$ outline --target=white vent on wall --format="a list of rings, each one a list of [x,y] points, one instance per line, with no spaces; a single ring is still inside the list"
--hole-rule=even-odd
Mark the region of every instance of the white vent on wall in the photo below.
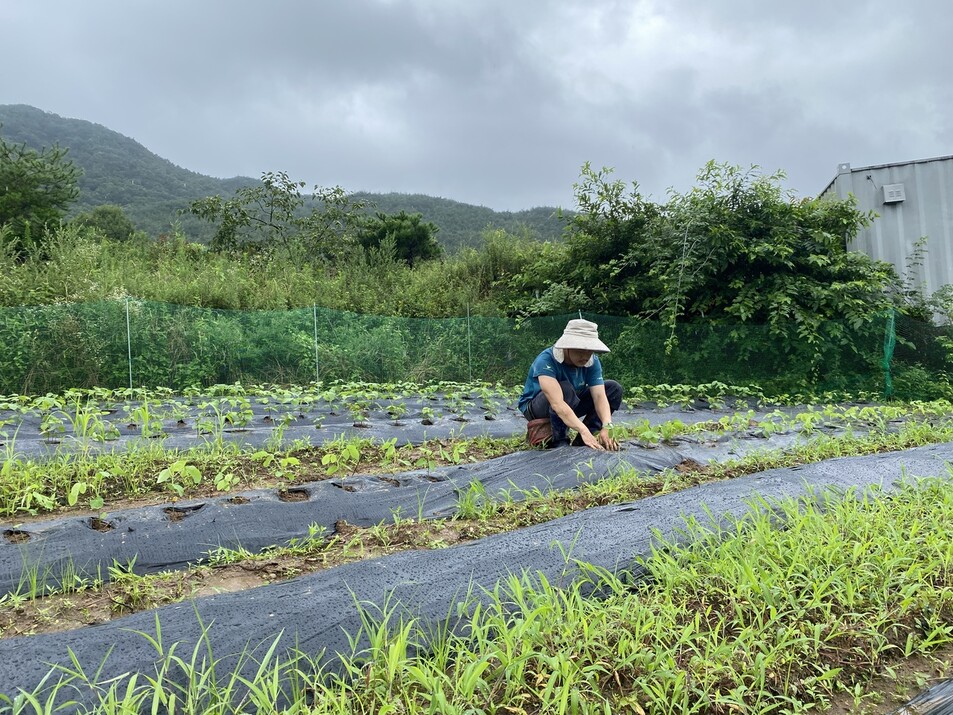
[[[884,204],[901,202],[905,200],[905,193],[904,186],[901,182],[897,184],[887,184],[882,187]]]

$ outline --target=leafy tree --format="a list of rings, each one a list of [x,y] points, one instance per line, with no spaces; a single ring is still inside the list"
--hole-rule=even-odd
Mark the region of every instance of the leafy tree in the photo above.
[[[404,261],[412,268],[418,262],[439,258],[444,251],[435,238],[439,228],[431,222],[423,222],[421,213],[409,215],[402,209],[397,215],[390,215],[380,212],[365,222],[358,232],[357,240],[364,249],[380,248],[387,238],[393,239],[395,258]]]
[[[505,211],[496,211],[484,206],[478,206],[426,195],[393,193],[377,194],[358,192],[354,196],[364,199],[378,210],[388,214],[404,211],[409,214],[419,213],[427,220],[440,227],[439,241],[448,253],[454,254],[466,247],[478,247],[484,230],[488,227],[504,230],[513,234],[528,232],[539,240],[559,240],[562,224],[554,207],[539,207],[515,212]]]
[[[211,244],[212,249],[218,251],[234,251],[249,245],[274,243],[288,250],[297,234],[300,220],[299,212],[305,203],[300,191],[306,183],[291,180],[285,172],[264,172],[259,185],[238,188],[229,200],[216,195],[190,202],[189,209],[191,213],[217,225]]]
[[[73,220],[76,224],[94,229],[105,238],[114,241],[121,242],[129,240],[136,231],[136,227],[120,206],[112,205],[100,205],[87,212],[81,213]]]
[[[858,324],[889,305],[898,277],[890,265],[846,249],[846,244],[872,217],[857,210],[853,200],[795,200],[780,188],[781,174],[766,176],[757,171],[709,162],[698,175],[698,185],[686,194],[672,193],[667,203],[653,206],[639,195],[636,187],[627,194],[621,182],[609,180],[610,171],[594,172],[586,165],[575,193],[580,212],[570,221],[564,270],[591,296],[600,296],[610,310],[649,317],[660,317],[668,323],[702,318],[721,322],[767,324],[778,334],[812,336],[819,321],[841,318]]]
[[[348,230],[361,219],[364,203],[353,199],[341,187],[321,188],[316,186],[310,200],[311,211],[307,214],[305,197],[300,194],[305,182],[291,180],[285,172],[264,172],[259,185],[238,188],[229,200],[216,195],[190,202],[190,213],[217,225],[211,244],[212,249],[218,251],[234,251],[250,247],[280,252],[294,261],[308,260],[327,263],[338,260],[347,254],[352,242]]]
[[[781,173],[770,176],[710,162],[698,176],[699,185],[684,195],[673,194],[665,209],[665,226],[647,236],[645,246],[657,257],[649,268],[649,276],[657,282],[659,293],[646,307],[658,309],[667,320],[674,321],[683,316],[769,325],[775,335],[796,336],[809,342],[816,339],[820,321],[838,319],[858,327],[891,305],[891,295],[899,283],[893,266],[845,248],[850,240],[873,216],[858,211],[854,200],[795,200],[780,189]],[[627,261],[635,260],[635,252],[628,252]]]
[[[662,213],[661,207],[642,198],[635,182],[628,187],[624,182],[610,179],[611,170],[604,168],[595,172],[587,162],[582,168],[580,178],[573,186],[578,212],[568,216],[566,248],[563,261],[553,267],[553,280],[558,279],[588,296],[590,310],[611,313],[639,312],[646,293],[644,270],[639,263],[626,258],[633,248],[639,245],[649,228],[658,222]],[[556,293],[562,291],[558,282],[550,282]],[[563,309],[584,308],[584,304],[575,306],[567,305]]]
[[[350,254],[354,243],[352,234],[362,224],[368,204],[365,200],[356,198],[339,186],[323,188],[316,186],[312,195],[312,210],[301,223],[303,244],[312,260],[328,263],[339,263]]]
[[[656,356],[643,372],[659,368],[661,374],[710,374],[713,364],[725,356],[769,373],[832,385],[843,375],[876,374],[883,353],[875,346],[884,329],[883,315],[899,295],[898,278],[892,266],[846,248],[849,241],[872,217],[857,210],[854,200],[795,199],[780,188],[781,174],[766,176],[759,172],[711,162],[699,173],[697,186],[684,194],[672,192],[664,204],[645,201],[637,187],[612,179],[611,170],[594,171],[586,164],[575,187],[578,213],[568,219],[566,240],[560,244],[543,244],[534,260],[508,281],[509,288],[520,292],[507,311],[522,317],[580,310],[643,318],[656,336],[648,345],[636,343],[647,335],[641,327],[618,337],[615,358],[630,364],[650,353]],[[664,359],[651,351],[664,345]]]
[[[81,172],[67,157],[68,150],[56,146],[38,151],[21,144],[10,144],[0,136],[0,226],[8,226],[7,240],[20,258],[37,252],[46,227],[57,223],[62,219],[70,205],[78,196],[77,182]]]

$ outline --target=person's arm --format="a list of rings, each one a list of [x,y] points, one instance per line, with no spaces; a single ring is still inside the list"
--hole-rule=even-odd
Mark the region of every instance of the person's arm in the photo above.
[[[575,414],[563,398],[562,391],[558,381],[554,377],[540,375],[538,379],[541,390],[549,402],[551,408],[567,426],[578,432],[586,446],[599,450],[603,450],[605,446],[596,439],[585,425]],[[605,392],[603,387],[603,398],[608,412],[608,403],[605,397]]]
[[[611,414],[611,409],[607,397],[604,384],[592,386],[589,391],[592,397],[595,410],[603,426],[601,430],[596,437],[599,443],[606,449],[615,451],[619,448],[618,444],[610,435],[608,428],[612,421]]]

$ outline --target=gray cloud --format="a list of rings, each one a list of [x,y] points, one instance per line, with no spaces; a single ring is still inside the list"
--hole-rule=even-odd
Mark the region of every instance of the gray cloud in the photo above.
[[[803,196],[820,192],[842,160],[858,165],[952,154],[949,39],[953,16],[941,0],[915,0],[902,6],[882,0],[850,4],[816,0],[786,4],[738,0],[689,1],[553,0],[531,3],[491,0],[355,0],[344,2],[217,0],[152,3],[117,0],[7,0],[0,9],[0,66],[17,68],[0,77],[0,103],[27,103],[58,114],[92,120],[127,135],[181,166],[218,177],[280,169],[312,184],[341,185],[350,190],[422,192],[507,210],[545,204],[572,205],[571,187],[583,162],[615,167],[617,178],[637,181],[645,193],[662,199],[668,186],[686,190],[708,159],[786,171],[790,189]]]

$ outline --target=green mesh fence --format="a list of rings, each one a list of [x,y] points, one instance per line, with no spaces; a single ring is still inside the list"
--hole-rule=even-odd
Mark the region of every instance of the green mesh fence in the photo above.
[[[304,383],[337,380],[395,381],[474,380],[520,384],[533,357],[559,337],[571,314],[518,320],[474,316],[444,319],[417,319],[363,315],[317,308],[282,311],[227,311],[132,300],[0,309],[0,393],[56,393],[72,387],[167,387],[178,391],[189,386],[228,383]],[[672,327],[642,320],[582,313],[599,324],[601,337],[613,350],[603,360],[606,374],[628,385],[723,382],[729,384],[757,384],[770,393],[833,389],[884,392],[891,385],[901,397],[929,397],[937,374],[946,369],[948,329],[896,317],[894,356],[886,354],[889,316],[874,316],[862,326],[830,321],[819,326],[820,341],[801,340],[793,326],[786,337],[761,326],[693,323],[676,326],[674,348],[666,350]]]
[[[953,394],[953,390],[947,378],[947,374],[953,366],[953,327],[914,319],[897,314],[894,331],[895,338],[890,371],[892,395],[901,399],[927,399],[950,398]]]

